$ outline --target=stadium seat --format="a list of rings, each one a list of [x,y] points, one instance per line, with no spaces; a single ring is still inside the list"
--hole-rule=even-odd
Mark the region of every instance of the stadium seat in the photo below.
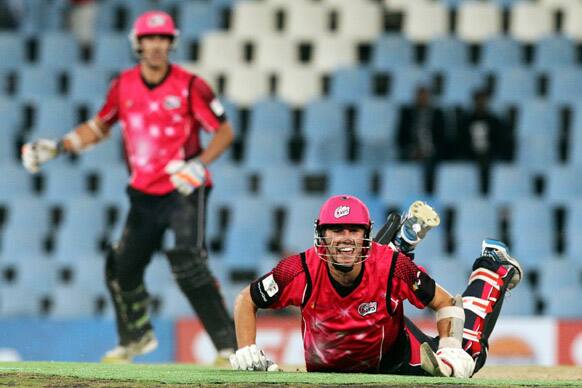
[[[359,165],[337,163],[329,167],[327,194],[332,195],[347,194],[354,195],[362,199],[370,197],[372,194],[372,185],[373,171],[370,167]]]
[[[433,257],[419,257],[414,259],[417,265],[421,265],[426,268],[428,272],[435,281],[453,295],[458,293],[462,294],[465,290],[467,286],[469,277],[472,268],[464,262],[458,259],[433,256]]]
[[[117,72],[136,64],[129,40],[125,34],[105,34],[98,36],[95,42],[95,50],[92,64],[97,67],[105,70]]]
[[[275,131],[279,133],[291,134],[292,128],[292,113],[290,107],[285,102],[275,99],[268,99],[266,100],[260,101],[253,105],[250,119],[249,128],[250,132],[266,132]]]
[[[405,68],[412,65],[414,61],[414,51],[413,46],[410,41],[409,41],[399,34],[384,34],[378,38],[373,42],[372,61],[372,68],[377,71],[389,71],[398,68]]]
[[[331,74],[330,96],[332,99],[341,103],[354,104],[366,98],[371,96],[372,85],[370,72],[364,68],[360,67],[358,68],[350,68],[338,70]]]
[[[563,234],[565,245],[564,253],[569,257],[576,259],[579,264],[582,264],[582,258],[580,254],[582,251],[582,240],[576,237],[581,235],[582,231],[582,200],[579,198],[572,198],[569,202],[566,208],[566,213],[564,223],[564,229]]]
[[[455,221],[453,224],[453,232],[455,248],[455,255],[461,260],[471,265],[481,250],[481,243],[484,238],[495,238],[500,236],[498,213],[498,209],[496,205],[485,199],[461,201],[455,205]]]
[[[193,311],[187,299],[176,285],[172,286],[168,286],[161,294],[162,299],[159,314],[161,318],[173,320],[186,317],[190,317],[193,315]]]
[[[245,106],[249,106],[266,97],[269,93],[269,83],[268,74],[261,70],[249,67],[245,68],[240,68],[231,70],[226,84],[226,95],[233,103]]]
[[[34,66],[27,66],[19,70],[18,97],[23,100],[32,101],[36,102],[51,97],[55,97],[59,94],[57,72],[42,67]]]
[[[420,196],[423,196],[423,172],[421,166],[416,163],[401,163],[397,164],[389,164],[380,171],[381,182],[380,191],[380,197],[385,203],[402,207],[407,206]]]
[[[413,3],[407,9],[402,30],[405,36],[409,39],[415,42],[428,42],[436,38],[446,36],[448,32],[449,20],[449,16],[448,11],[442,3],[438,2],[424,2],[420,3]]]
[[[468,46],[463,42],[455,38],[441,38],[432,40],[428,44],[428,48],[427,59],[425,63],[425,67],[431,70],[443,70],[458,67],[464,67],[468,65]]]
[[[30,138],[40,138],[59,139],[76,126],[76,113],[74,108],[71,104],[69,100],[62,98],[46,98],[37,104],[35,119]]]
[[[396,128],[396,108],[389,100],[377,98],[370,98],[360,100],[357,106],[356,131],[357,143],[359,144],[358,157],[359,162],[371,165],[376,165],[387,161],[396,159],[396,149],[394,144],[394,140]]]
[[[188,41],[200,39],[207,31],[218,29],[220,21],[218,9],[210,3],[204,2],[179,2],[179,10],[178,17],[176,21],[179,29],[180,29],[180,38]]]
[[[457,33],[460,39],[472,43],[481,43],[496,36],[502,32],[502,13],[500,8],[497,4],[489,2],[467,1],[462,1],[457,10],[458,14],[457,18],[456,27]]]
[[[80,60],[79,55],[79,48],[78,43],[72,34],[61,32],[51,32],[41,36],[39,43],[38,63],[43,67],[63,70],[67,70],[71,65],[76,63]]]
[[[364,0],[359,0],[339,1],[337,0],[327,3],[329,7],[337,12],[338,20],[338,24],[335,33],[340,36],[361,41],[368,41],[377,37],[383,29],[383,21],[381,9],[377,3]],[[362,23],[363,19],[367,22]]]
[[[458,68],[446,69],[444,73],[444,92],[441,100],[443,104],[467,106],[468,102],[472,100],[472,96],[475,91],[484,87],[485,83],[485,78],[483,73],[477,69],[467,67],[465,68]]]
[[[530,101],[522,104],[517,123],[517,160],[521,166],[533,168],[542,169],[557,162],[559,129],[558,116],[558,111],[556,106],[550,103],[543,101]]]
[[[570,40],[561,36],[552,36],[539,40],[536,45],[533,65],[538,71],[546,71],[563,67],[572,67],[575,65],[576,57],[576,48],[573,41]]]
[[[92,293],[100,293],[108,296],[108,292],[105,280],[105,256],[93,254],[88,256],[86,260],[56,261],[56,267],[57,275],[60,286],[73,287],[82,287]]]
[[[543,296],[547,304],[545,311],[545,314],[558,318],[579,318],[582,310],[582,299],[580,295],[582,291],[580,286],[576,287],[575,286],[565,289],[558,293],[554,292]]]
[[[164,254],[156,253],[146,269],[145,278],[145,283],[149,292],[152,294],[158,295],[162,294],[167,288],[174,287],[176,284],[167,258]]]
[[[317,219],[320,208],[327,198],[325,197],[310,197],[300,196],[298,197],[290,197],[286,198],[286,220],[284,230],[282,233],[282,247],[285,254],[299,253],[307,249],[313,245],[313,222]]]
[[[0,61],[0,69],[7,69],[12,70],[21,69],[25,63],[25,46],[24,37],[15,33],[8,33],[4,32],[0,34],[0,53],[2,53],[2,61]]]
[[[510,38],[491,38],[482,43],[482,51],[480,65],[484,70],[502,70],[506,68],[516,68],[522,65],[522,50],[520,45],[517,41]]]
[[[436,177],[435,192],[436,196],[441,202],[454,204],[463,199],[473,199],[479,196],[479,175],[476,165],[469,163],[464,163],[446,162],[438,165]]]
[[[29,290],[34,294],[43,294],[48,292],[56,285],[57,279],[57,266],[54,261],[41,257],[28,256],[24,254],[20,256],[7,257],[0,266],[0,270],[3,275],[3,283],[0,289],[4,289],[8,287],[25,288]],[[9,274],[13,277],[7,276]]]
[[[551,257],[542,261],[539,267],[539,277],[538,290],[541,295],[548,295],[553,293],[560,294],[563,289],[567,289],[573,287],[582,287],[581,264],[571,259],[555,257]]]
[[[65,203],[74,198],[79,198],[87,195],[87,177],[84,171],[75,167],[53,165],[45,169],[46,177],[45,189],[43,195],[44,198],[50,201]]]
[[[578,43],[582,40],[582,25],[578,22],[582,16],[582,4],[576,2],[569,7],[568,11],[564,13],[564,19],[562,27],[562,32],[565,36],[574,40]]]
[[[495,163],[491,169],[489,199],[497,204],[506,205],[514,201],[531,196],[533,192],[533,177],[530,170],[516,164],[506,163]]]
[[[252,1],[241,1],[236,3],[232,10],[232,32],[238,37],[246,39],[254,39],[259,36],[271,36],[275,31],[275,13],[273,7],[268,3],[264,3]]]
[[[199,60],[200,64],[206,67],[214,69],[217,71],[227,71],[238,68],[243,65],[243,43],[241,39],[227,32],[221,31],[212,31],[205,34],[200,41],[200,47]],[[215,49],[220,46],[220,50]]]
[[[519,286],[509,291],[504,298],[501,313],[505,316],[529,316],[534,315],[536,307],[535,304],[535,297],[527,283],[522,282]]]
[[[303,189],[303,176],[302,171],[290,164],[281,166],[279,165],[266,165],[254,170],[260,173],[260,187],[259,192],[262,197],[270,201],[278,201],[289,196],[294,197],[302,195]]]
[[[557,166],[548,166],[546,173],[546,189],[543,197],[551,204],[557,206],[562,205],[566,205],[571,199],[582,198],[582,172],[577,168],[569,166],[564,167],[559,165]]]
[[[6,202],[7,208],[7,220],[2,235],[2,257],[6,258],[23,257],[39,257],[44,255],[43,248],[43,244],[49,229],[49,211],[48,206],[44,200],[18,197]]]
[[[430,87],[432,82],[431,73],[424,69],[416,67],[405,68],[397,69],[392,72],[392,80],[390,94],[391,99],[396,103],[403,104],[410,103],[413,99],[414,94],[417,88],[421,86],[425,86]]]
[[[288,69],[298,66],[298,42],[294,39],[278,36],[261,36],[256,39],[256,53],[254,57],[254,64],[258,69],[279,73],[283,73]]]
[[[321,72],[307,67],[303,68],[289,68],[279,74],[277,93],[279,98],[293,106],[302,106],[312,100],[320,96],[322,92],[322,87]]]
[[[30,196],[32,195],[32,179],[30,174],[22,167],[13,163],[0,163],[0,171],[2,171],[2,178],[0,181],[0,201],[8,200]]]
[[[543,261],[553,256],[556,240],[554,235],[555,231],[552,208],[542,201],[538,200],[530,200],[525,199],[517,201],[510,206],[510,217],[509,236],[511,243],[510,249],[513,255],[515,255],[526,268],[538,268]]]
[[[58,286],[53,289],[49,295],[52,301],[52,307],[48,316],[52,319],[71,319],[90,318],[96,316],[97,312],[97,303],[100,298],[107,300],[107,294],[103,293],[98,293],[92,292],[83,285],[74,287],[66,286]]]
[[[329,9],[320,3],[304,0],[296,0],[291,2],[287,1],[278,2],[277,6],[284,10],[286,19],[285,28],[283,32],[286,36],[293,38],[304,39],[311,39],[327,34],[327,28]]]
[[[582,99],[582,71],[576,66],[570,66],[572,67],[555,68],[549,71],[549,76],[548,99],[552,102],[566,105],[571,103],[573,101]]]
[[[249,168],[254,169],[260,169],[265,166],[270,165],[282,166],[288,164],[289,160],[288,156],[289,152],[288,148],[289,134],[280,129],[274,128],[272,130],[252,131],[247,135],[247,139],[245,143],[245,148],[244,165]]]
[[[343,67],[347,67],[355,65],[357,60],[356,53],[356,46],[353,40],[336,36],[323,36],[313,42],[313,52],[311,65],[314,69],[322,71],[332,71]]]
[[[519,41],[527,43],[533,43],[551,34],[553,29],[551,12],[543,6],[537,3],[522,1],[515,4],[511,7],[509,30],[511,36]]]
[[[445,255],[445,233],[444,228],[436,228],[430,231],[428,235],[423,240],[421,244],[419,244],[415,250],[415,258],[419,258],[419,260],[428,261],[432,260],[432,258],[437,258]]]
[[[104,33],[109,33],[117,30],[125,32],[129,31],[133,23],[141,13],[145,12],[151,9],[152,5],[149,0],[136,0],[129,2],[122,0],[107,0],[99,4],[96,20],[96,26],[98,31]],[[120,17],[120,13],[124,15],[124,18]],[[124,23],[119,23],[121,21]]]
[[[500,69],[497,73],[495,92],[494,97],[496,102],[504,104],[518,104],[524,101],[530,100],[536,96],[536,74],[530,70],[519,67],[508,68]]]
[[[122,166],[125,170],[126,168],[123,158],[123,143],[121,131],[118,127],[113,127],[109,138],[87,151],[79,155],[79,166],[84,169],[88,169],[105,170],[113,167]]]
[[[215,189],[211,195],[217,199],[230,199],[249,193],[248,172],[244,167],[224,165],[212,165],[210,168]]]
[[[28,318],[37,317],[40,312],[40,300],[42,296],[26,287],[5,287],[0,290],[0,315],[4,318]]]
[[[69,72],[69,78],[70,82],[68,95],[70,99],[75,103],[94,104],[96,100],[105,101],[109,83],[109,78],[108,74],[105,70],[91,66],[74,66]]]

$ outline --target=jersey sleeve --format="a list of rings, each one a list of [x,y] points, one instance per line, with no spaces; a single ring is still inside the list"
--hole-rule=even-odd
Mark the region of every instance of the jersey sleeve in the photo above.
[[[201,124],[204,130],[211,133],[216,131],[227,119],[224,107],[205,80],[200,77],[195,76],[192,81],[190,92],[190,108],[192,113]]]
[[[273,270],[259,278],[250,285],[250,291],[252,299],[257,307],[262,308],[280,309],[289,306],[301,306],[302,301],[307,282],[301,257],[298,255],[294,255],[281,260]]]
[[[427,306],[433,300],[435,293],[435,282],[423,269],[418,266],[407,256],[403,254],[398,254],[394,266],[393,287],[399,299],[408,299],[412,304],[421,309]]]
[[[118,120],[119,114],[119,78],[115,78],[111,83],[108,90],[105,102],[101,108],[97,115],[102,121],[108,125],[112,125]]]

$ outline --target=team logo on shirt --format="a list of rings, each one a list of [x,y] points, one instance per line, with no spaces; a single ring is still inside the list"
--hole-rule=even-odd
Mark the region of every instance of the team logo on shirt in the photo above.
[[[375,300],[374,302],[362,303],[358,308],[358,313],[362,316],[364,316],[372,314],[376,312],[377,310],[377,303]]]
[[[274,279],[274,278],[273,274],[270,274],[270,275],[263,279],[262,281],[262,285],[265,291],[269,297],[273,297],[278,291],[279,290],[278,285]]]
[[[337,218],[345,217],[345,216],[349,215],[350,211],[350,207],[348,206],[340,206],[336,208],[334,212],[334,217]]]
[[[181,101],[179,97],[172,95],[168,95],[164,100],[164,106],[166,110],[170,110],[179,108],[181,105]]]

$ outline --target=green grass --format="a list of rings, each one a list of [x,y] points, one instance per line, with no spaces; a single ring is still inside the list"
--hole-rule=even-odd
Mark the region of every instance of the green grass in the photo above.
[[[175,364],[148,364],[114,365],[90,363],[39,362],[0,362],[0,386],[63,387],[69,386],[124,387],[162,387],[202,385],[213,385],[218,384],[237,387],[263,385],[277,386],[336,385],[394,385],[419,387],[456,384],[493,387],[506,386],[565,386],[580,385],[580,381],[566,380],[514,380],[482,379],[476,378],[469,380],[438,378],[359,374],[341,374],[290,372],[269,373],[263,372],[238,372],[191,365]]]

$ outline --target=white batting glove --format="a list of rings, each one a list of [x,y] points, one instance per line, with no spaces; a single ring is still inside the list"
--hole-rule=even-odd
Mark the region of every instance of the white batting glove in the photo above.
[[[208,172],[204,164],[198,159],[194,159],[187,162],[180,160],[173,160],[166,166],[165,170],[170,176],[170,180],[178,192],[185,196],[189,195],[196,189],[203,185],[208,178]]]
[[[472,357],[461,348],[454,347],[445,347],[438,349],[435,354],[427,343],[421,344],[421,366],[425,371],[434,376],[438,376],[464,378],[471,378],[475,367],[475,363]]]
[[[45,163],[55,158],[60,153],[57,141],[46,139],[40,139],[33,142],[24,144],[21,150],[21,157],[23,166],[31,173],[36,173],[40,171],[40,166]]]
[[[267,371],[272,372],[281,370],[278,365],[266,357],[265,353],[254,344],[238,349],[235,353],[230,356],[230,362],[233,370],[258,371]]]

